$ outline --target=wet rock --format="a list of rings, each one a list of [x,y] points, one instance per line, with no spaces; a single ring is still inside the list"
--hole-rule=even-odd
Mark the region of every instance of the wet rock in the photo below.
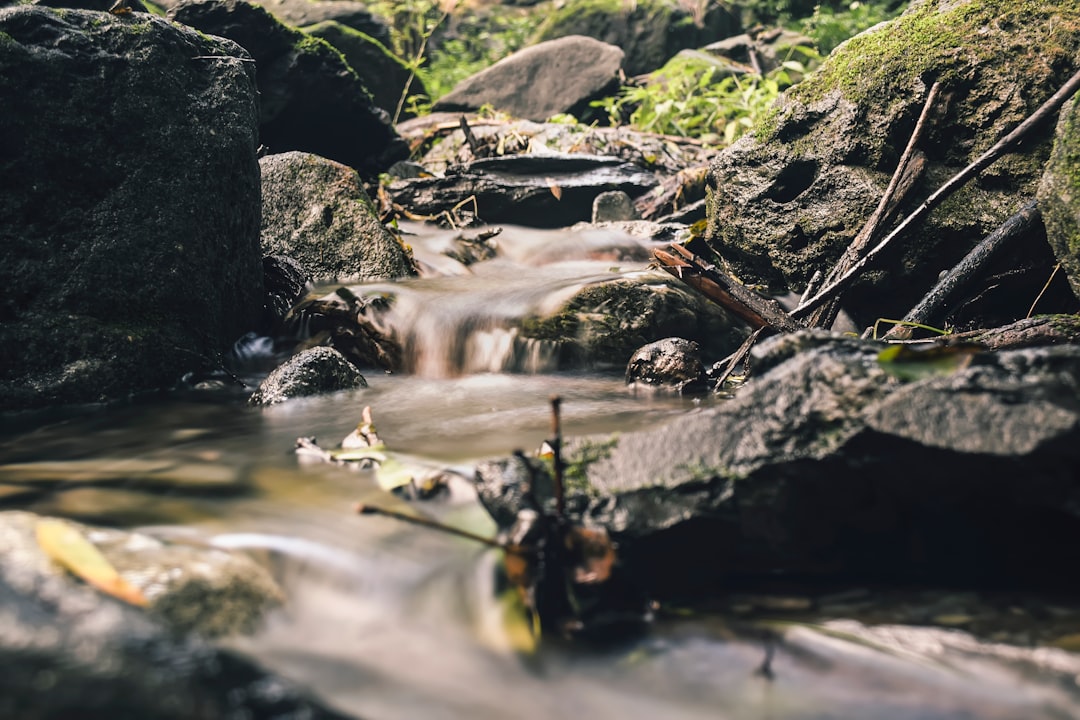
[[[966,0],[944,4],[917,3],[897,19],[856,36],[831,54],[818,71],[786,93],[755,133],[720,153],[711,166],[708,243],[740,280],[801,292],[814,271],[828,272],[879,201],[924,104],[932,79],[942,80],[942,93],[920,146],[926,157],[926,174],[900,211],[904,214],[1027,117],[1075,72],[1080,41],[1080,7],[1040,3],[1022,5],[996,0]],[[846,307],[864,327],[879,317],[901,317],[935,282],[939,272],[952,266],[978,241],[1018,209],[1035,192],[1052,144],[1048,134],[1031,138],[1022,151],[1001,159],[945,202],[906,239],[900,257],[889,261],[888,272],[870,273],[848,292]],[[1037,251],[1040,243],[1033,237],[1024,253]],[[1040,271],[1036,295],[1050,270]],[[1027,255],[1010,258],[1009,263],[1027,263]],[[1035,66],[1025,60],[1030,57],[1043,59]]]
[[[583,444],[589,453],[569,449],[570,476],[583,478],[586,491],[571,503],[590,521],[605,525],[619,544],[622,560],[635,564],[643,582],[658,592],[680,595],[717,590],[732,578],[791,576],[860,579],[865,581],[1067,586],[1072,581],[1059,570],[1080,559],[1080,488],[1075,470],[1080,462],[1080,347],[1066,346],[977,354],[966,368],[905,383],[878,359],[879,344],[806,331],[765,343],[755,354],[755,378],[724,404],[685,415],[661,427]],[[479,471],[481,486],[505,468],[495,462]],[[702,564],[700,548],[722,548]]]
[[[1052,153],[1038,190],[1039,207],[1047,232],[1047,238],[1069,280],[1074,294],[1080,298],[1080,243],[1076,242],[1080,234],[1080,131],[1080,112],[1074,99],[1062,109],[1058,123]]]
[[[52,720],[69,717],[159,718],[169,720],[259,718],[338,718],[342,717],[323,708],[286,681],[268,674],[245,659],[215,648],[198,637],[182,637],[151,614],[108,597],[45,564],[35,553],[7,550],[0,559],[0,716],[27,720]]]
[[[428,95],[421,79],[414,74],[403,61],[388,50],[385,42],[381,42],[367,34],[338,22],[327,21],[302,28],[304,32],[327,41],[342,53],[349,65],[359,76],[365,88],[371,93],[374,103],[394,118],[401,103],[400,119],[413,117],[402,97],[404,91],[409,95]],[[316,7],[335,0],[321,0],[317,3],[304,3]]]
[[[701,392],[705,390],[704,368],[700,358],[700,350],[697,343],[679,338],[667,338],[649,344],[635,351],[627,366],[626,373],[626,382],[631,385],[667,389],[681,394],[686,393]]]
[[[541,121],[561,113],[567,113],[577,117],[588,110],[590,102],[611,93],[618,88],[620,67],[624,54],[619,48],[587,37],[572,36],[533,45],[510,56],[459,83],[452,91],[439,99],[433,106],[434,111],[474,111],[487,105],[518,118]]]
[[[640,218],[629,195],[621,191],[610,191],[599,194],[594,200],[592,210],[592,223],[632,221]]]
[[[272,331],[280,326],[289,310],[299,302],[311,286],[311,276],[296,260],[285,255],[268,255],[263,258],[263,274],[265,291],[264,310],[264,326]]]
[[[265,252],[282,254],[294,258],[317,280],[366,280],[395,278],[414,274],[411,258],[401,243],[380,222],[356,172],[345,165],[308,153],[290,152],[262,157],[259,162],[262,175],[262,245]]]
[[[638,196],[657,184],[652,174],[614,158],[574,154],[509,156],[476,161],[445,176],[394,181],[388,189],[394,201],[418,214],[434,216],[445,214],[457,218],[456,225],[467,224],[461,220],[471,219],[475,200],[476,216],[486,223],[504,222],[535,227],[561,227],[590,219],[593,199],[601,192],[619,190]]]
[[[258,321],[262,294],[258,230],[257,101],[252,62],[240,47],[142,13],[123,18],[85,10],[56,11],[36,6],[0,8],[0,142],[0,249],[0,277],[5,291],[0,308],[0,407],[98,401],[171,385],[186,371],[207,363]]]
[[[668,337],[677,336],[696,340],[709,351],[721,356],[737,347],[743,334],[720,309],[685,289],[683,285],[658,272],[646,272],[637,277],[620,279],[586,286],[551,315],[526,319],[521,334],[527,338],[554,341],[560,343],[560,367],[587,364],[625,366],[635,351],[643,345]]]
[[[346,64],[340,53],[327,43],[281,23],[262,7],[239,0],[186,0],[169,10],[170,18],[212,35],[218,35],[235,41],[251,53],[257,72],[260,116],[259,139],[273,154],[296,150],[313,153],[351,166],[366,176],[373,176],[408,155],[408,148],[394,130],[386,112],[375,106],[357,74]]]
[[[266,570],[247,557],[212,548],[170,544],[144,534],[86,525],[72,521],[64,521],[95,546],[126,581],[138,589],[149,602],[148,612],[179,632],[193,631],[210,636],[252,632],[266,612],[283,601],[281,591]],[[42,516],[20,511],[0,512],[0,553],[4,564],[35,575],[34,584],[65,585],[68,592],[77,592],[83,583],[50,559],[36,541],[36,527]],[[102,594],[102,603],[109,601]]]
[[[367,386],[366,381],[359,371],[337,350],[326,347],[314,347],[300,352],[270,373],[251,397],[249,402],[254,405],[269,405],[279,403],[293,398],[321,394]]]
[[[588,36],[619,47],[625,52],[624,68],[629,75],[636,75],[656,70],[681,49],[695,48],[737,33],[741,26],[736,10],[718,3],[702,4],[693,10],[687,5],[667,0],[643,0],[633,3],[613,2],[601,0],[570,0],[550,13],[537,32],[537,40],[549,40],[571,35]]]

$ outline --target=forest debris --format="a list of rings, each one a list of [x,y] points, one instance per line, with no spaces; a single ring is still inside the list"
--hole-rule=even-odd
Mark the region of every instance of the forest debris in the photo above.
[[[942,318],[960,291],[967,287],[996,255],[1012,241],[1024,236],[1040,217],[1036,200],[1032,199],[977,245],[932,288],[922,300],[903,317],[902,323],[934,324]],[[885,334],[884,339],[909,339],[912,333],[910,325],[898,324]]]
[[[654,255],[661,268],[699,290],[710,299],[744,320],[755,329],[767,327],[779,332],[793,332],[805,326],[790,317],[776,301],[762,296],[726,275],[681,245],[673,244],[668,248],[679,256],[660,250],[654,250]]]
[[[43,519],[36,522],[35,529],[37,543],[45,554],[69,571],[97,589],[132,605],[146,607],[150,603],[139,589],[125,580],[100,551],[71,524],[60,519]]]

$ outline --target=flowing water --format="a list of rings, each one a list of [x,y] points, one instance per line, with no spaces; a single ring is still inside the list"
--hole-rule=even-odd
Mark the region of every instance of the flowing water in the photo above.
[[[553,307],[586,282],[646,270],[642,243],[611,231],[545,232],[509,229],[499,238],[500,256],[467,269],[439,255],[451,235],[436,232],[413,240],[418,258],[442,276],[353,288],[357,292],[395,294],[393,310],[385,320],[407,339],[409,373],[368,373],[369,387],[262,408],[248,408],[240,391],[183,391],[118,407],[3,419],[0,462],[67,462],[84,473],[125,462],[170,460],[181,468],[178,490],[166,493],[83,483],[10,499],[8,504],[248,552],[271,568],[289,598],[256,635],[227,641],[264,665],[313,689],[327,704],[369,719],[596,718],[881,718],[1067,718],[1080,716],[1080,659],[1067,651],[980,639],[963,631],[897,624],[887,612],[870,624],[881,603],[861,592],[842,596],[812,612],[761,619],[744,613],[661,614],[647,633],[603,648],[556,644],[526,653],[527,633],[518,615],[501,601],[494,584],[497,553],[459,538],[351,511],[355,502],[401,503],[379,489],[371,473],[300,461],[292,450],[298,436],[316,436],[325,448],[335,445],[354,428],[365,405],[373,407],[380,436],[405,462],[456,469],[467,476],[476,460],[536,448],[549,432],[548,398],[555,392],[564,399],[564,433],[576,434],[645,428],[694,406],[696,401],[628,392],[618,370],[560,371],[553,348],[522,341],[515,330],[522,315]],[[448,523],[489,535],[495,530],[462,482],[450,498],[425,504],[422,510]],[[219,478],[216,493],[182,491],[183,483]],[[1021,597],[1004,603],[1003,616],[1032,615]],[[1039,604],[1050,617],[1070,610]],[[721,549],[701,548],[702,563]]]

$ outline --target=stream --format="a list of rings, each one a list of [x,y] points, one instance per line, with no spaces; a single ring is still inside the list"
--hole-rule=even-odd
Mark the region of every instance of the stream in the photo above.
[[[6,500],[7,506],[143,530],[157,536],[245,551],[270,568],[289,599],[256,634],[223,642],[309,689],[338,710],[371,720],[589,717],[805,720],[813,718],[938,719],[1080,718],[1080,656],[1049,645],[1078,614],[1073,607],[1040,597],[982,595],[969,590],[845,588],[814,598],[796,588],[771,597],[737,596],[708,609],[662,608],[647,632],[611,645],[588,646],[551,642],[529,651],[528,629],[494,584],[499,553],[464,539],[352,511],[357,501],[402,508],[405,503],[380,490],[371,472],[300,461],[292,449],[298,436],[315,436],[323,447],[333,447],[355,428],[364,405],[372,407],[381,439],[408,462],[470,474],[474,462],[518,450],[533,452],[550,433],[549,397],[563,397],[563,433],[573,435],[646,428],[714,399],[697,400],[628,391],[619,368],[560,369],[553,348],[520,340],[515,329],[522,315],[554,307],[588,281],[646,271],[648,244],[613,230],[541,231],[507,227],[497,239],[499,256],[467,268],[441,255],[454,233],[428,230],[408,238],[420,263],[441,275],[351,288],[356,293],[392,293],[396,299],[387,320],[407,339],[407,373],[365,372],[370,387],[255,409],[244,402],[251,389],[181,390],[107,408],[77,408],[30,416],[0,417],[0,462],[74,461],[107,465],[122,460],[176,460],[198,477],[214,472],[222,477],[219,492],[162,492],[84,484]],[[495,529],[464,482],[449,497],[413,506],[444,522],[490,536]],[[718,549],[699,548],[702,563]]]

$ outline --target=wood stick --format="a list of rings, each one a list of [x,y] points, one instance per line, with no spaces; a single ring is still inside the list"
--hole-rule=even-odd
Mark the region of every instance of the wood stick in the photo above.
[[[958,294],[972,283],[998,253],[1012,241],[1024,236],[1040,218],[1036,200],[1032,199],[979,243],[930,290],[903,318],[903,322],[931,325],[938,325]],[[912,328],[897,324],[884,335],[884,339],[908,339],[912,333]]]
[[[561,453],[562,438],[561,433],[560,410],[561,400],[560,396],[554,396],[550,399],[552,411],[552,439],[551,443],[553,464],[554,490],[556,505],[556,516],[561,521],[565,516],[565,494],[563,474],[563,465]]]
[[[874,211],[828,276],[826,284],[845,273],[856,263],[879,230],[885,219],[900,203],[904,194],[914,187],[917,176],[911,177],[909,169],[917,169],[920,176],[925,162],[913,162],[917,145],[922,136],[931,110],[936,100],[941,84],[938,80],[931,86],[915,126],[887,187]],[[831,328],[840,310],[839,293],[829,302],[824,304],[812,314],[807,323],[812,327]]]
[[[447,525],[428,518],[361,503],[357,503],[354,508],[357,514],[374,514],[395,519],[461,537],[478,542],[487,546],[518,554],[525,554],[532,551],[530,549],[522,546],[507,544],[500,541]]]
[[[815,296],[792,311],[792,317],[801,318],[835,297],[852,283],[867,266],[874,262],[895,239],[901,235],[961,186],[1004,154],[1020,141],[1035,127],[1058,111],[1063,103],[1080,89],[1080,72],[1076,72],[1058,91],[1030,116],[978,158],[951,178],[928,198],[849,270],[819,291]]]
[[[677,256],[659,249],[653,251],[654,256],[665,271],[698,289],[710,299],[744,320],[754,328],[769,327],[779,332],[793,332],[802,328],[802,324],[792,319],[776,301],[764,297],[729,277],[690,251],[678,244],[668,246]]]
[[[769,328],[766,327],[760,327],[750,334],[744,342],[733,354],[729,356],[729,361],[722,373],[714,382],[714,390],[719,390],[731,375],[739,364],[744,361],[747,356],[763,333]]]

